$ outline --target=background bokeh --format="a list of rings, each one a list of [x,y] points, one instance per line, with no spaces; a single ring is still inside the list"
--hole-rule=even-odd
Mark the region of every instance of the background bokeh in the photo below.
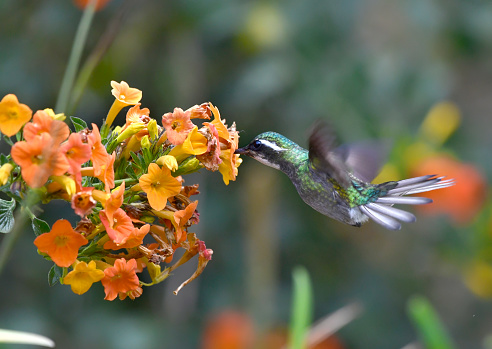
[[[143,104],[157,120],[176,106],[185,108],[212,100],[228,123],[237,122],[243,146],[261,131],[278,131],[305,147],[310,125],[318,118],[328,120],[344,143],[373,138],[392,140],[394,146],[385,175],[409,176],[419,171],[420,164],[430,170],[444,158],[452,160],[442,175],[459,176],[460,189],[435,199],[440,212],[418,210],[418,221],[392,233],[371,222],[359,229],[336,223],[304,205],[285,175],[245,158],[236,181],[226,187],[218,173],[200,172],[189,180],[200,184],[199,207],[201,221],[194,229],[215,253],[203,275],[175,296],[171,292],[194,272],[193,265],[185,266],[164,283],[148,289],[136,300],[105,302],[100,284],[82,296],[74,295],[68,286],[48,287],[47,274],[51,264],[37,255],[29,225],[17,242],[6,271],[0,277],[0,328],[33,331],[54,339],[58,348],[204,348],[212,337],[248,338],[256,348],[268,337],[281,334],[289,320],[291,293],[291,271],[300,264],[311,274],[315,303],[314,318],[320,318],[357,299],[365,306],[363,315],[341,330],[324,348],[401,348],[419,338],[407,314],[407,302],[414,294],[422,295],[432,303],[458,348],[492,348],[492,223],[487,181],[492,174],[490,157],[492,121],[492,3],[487,1],[389,0],[358,1],[290,0],[286,1],[196,0],[174,1],[113,1],[96,14],[83,58],[87,57],[107,30],[115,30],[115,37],[90,79],[79,104],[69,114],[100,124],[112,102],[109,82],[124,80],[143,91]],[[0,96],[13,93],[33,110],[54,106],[81,12],[71,1],[1,0],[0,5]],[[44,207],[43,218],[51,224],[58,218],[76,219],[67,202],[55,202]],[[435,140],[452,113],[462,121],[446,142]],[[435,106],[444,108],[426,132],[421,124]],[[228,334],[223,324],[234,323],[240,334]]]

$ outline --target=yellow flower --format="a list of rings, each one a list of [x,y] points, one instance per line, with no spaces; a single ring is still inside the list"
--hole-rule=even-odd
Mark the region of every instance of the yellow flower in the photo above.
[[[135,88],[130,88],[128,84],[124,81],[121,81],[121,83],[117,83],[116,81],[111,81],[111,85],[113,88],[111,92],[115,98],[115,100],[109,112],[105,122],[109,126],[111,126],[115,118],[124,106],[135,105],[141,100],[142,96],[142,92]]]
[[[96,262],[92,260],[88,264],[85,262],[77,262],[77,263],[72,271],[66,275],[62,282],[65,284],[70,285],[73,292],[80,295],[88,291],[94,282],[97,282],[103,279],[105,275],[104,271],[100,270],[96,268]]]
[[[157,122],[155,119],[151,119],[147,125],[147,127],[149,135],[150,140],[155,140],[158,136],[158,131]]]
[[[158,165],[162,166],[166,166],[169,170],[174,171],[175,171],[178,169],[178,165],[177,161],[175,157],[171,155],[163,155],[165,156],[161,156],[156,162]]]
[[[67,118],[66,117],[64,113],[55,114],[54,110],[50,108],[45,108],[44,111],[45,112],[53,119],[56,120],[63,121]]]
[[[174,147],[169,154],[182,160],[187,156],[182,155],[199,155],[205,153],[208,149],[207,138],[198,132],[198,127],[196,126],[189,132],[187,137],[183,143],[179,145]]]
[[[0,131],[9,137],[15,135],[22,127],[25,124],[31,119],[32,115],[32,111],[27,105],[19,103],[17,97],[13,94],[7,94],[0,102]]]
[[[479,260],[477,260],[467,267],[464,273],[464,280],[466,285],[473,293],[482,298],[488,299],[492,298],[492,264]]]
[[[9,163],[6,163],[0,167],[0,185],[2,186],[6,184],[9,178],[11,172],[13,168],[13,165]]]
[[[147,195],[150,206],[154,209],[158,211],[162,210],[167,205],[167,199],[180,193],[181,189],[181,183],[171,175],[171,171],[166,167],[160,168],[156,163],[151,163],[148,169],[148,173],[139,178],[139,183],[141,188]]]
[[[60,185],[66,192],[70,198],[76,193],[76,184],[73,178],[70,177],[65,175],[60,175],[62,176],[51,176],[51,180],[52,179]]]
[[[231,149],[221,150],[220,158],[223,160],[219,165],[219,171],[223,176],[223,180],[226,185],[228,185],[230,180],[235,181],[236,177],[238,173],[238,168],[242,161],[242,159]]]
[[[225,124],[225,120],[221,120],[220,117],[220,113],[217,107],[213,106],[213,104],[209,102],[209,106],[212,111],[214,116],[214,120],[210,123],[214,125],[217,130],[219,137],[229,142],[230,140],[230,135],[226,125]],[[208,123],[204,123],[205,126]]]
[[[456,105],[450,102],[441,102],[432,107],[421,126],[420,131],[425,140],[429,141],[438,145],[443,144],[456,130],[460,124],[461,116],[460,111]]]

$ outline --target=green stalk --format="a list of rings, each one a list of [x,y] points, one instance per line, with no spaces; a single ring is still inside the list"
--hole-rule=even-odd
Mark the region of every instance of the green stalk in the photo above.
[[[435,311],[430,302],[425,298],[421,296],[414,296],[407,302],[407,311],[414,325],[418,331],[424,347],[428,349],[454,349],[455,347],[450,337]]]
[[[291,321],[289,331],[289,340],[288,349],[303,349],[307,348],[306,341],[307,334],[311,323],[313,300],[312,302],[312,291],[310,278],[306,269],[302,267],[296,267],[293,272],[293,300],[291,310]]]
[[[80,69],[77,79],[75,80],[72,92],[72,97],[70,101],[70,109],[66,110],[71,114],[77,107],[82,97],[82,95],[94,71],[114,41],[124,21],[123,19],[125,15],[130,9],[132,2],[131,0],[126,0],[119,8],[117,13],[113,17],[99,41]]]
[[[30,209],[39,199],[38,195],[30,191],[25,199],[24,199],[22,207],[16,212],[14,222],[15,222],[13,230],[5,236],[0,247],[0,275],[1,275],[6,265],[14,247],[16,242],[25,228],[24,226],[28,219],[33,219],[34,215]]]
[[[67,111],[73,85],[87,37],[94,16],[97,0],[91,0],[84,10],[81,20],[77,29],[69,60],[62,82],[54,112],[61,113]]]

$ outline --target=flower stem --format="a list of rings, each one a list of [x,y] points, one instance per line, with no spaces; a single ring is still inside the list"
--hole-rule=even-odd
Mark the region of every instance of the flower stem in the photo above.
[[[89,4],[85,9],[78,27],[73,44],[68,64],[66,69],[64,75],[58,96],[55,111],[59,113],[67,111],[74,82],[87,37],[95,12],[96,0],[91,0]]]
[[[25,224],[28,218],[33,219],[34,215],[30,209],[30,207],[36,203],[39,199],[39,196],[35,192],[30,191],[27,196],[22,207],[16,212],[15,217],[15,225],[13,230],[5,236],[0,247],[0,276],[3,271],[7,263],[16,242],[25,228]]]

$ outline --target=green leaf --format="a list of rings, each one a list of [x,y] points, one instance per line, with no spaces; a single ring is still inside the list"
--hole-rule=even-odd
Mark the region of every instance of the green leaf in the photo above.
[[[0,199],[0,233],[8,233],[13,229],[14,223],[14,219],[13,212],[15,208],[16,204],[16,202],[13,198],[11,201],[8,201]]]
[[[63,276],[65,268],[57,266],[55,263],[50,270],[48,274],[48,280],[49,286],[53,286],[60,282],[60,278]]]
[[[296,267],[293,272],[293,300],[291,310],[291,320],[289,332],[289,349],[302,349],[306,348],[306,338],[311,322],[313,304],[312,297],[312,289],[309,275],[306,269],[302,267]]]
[[[9,162],[9,159],[4,154],[0,154],[0,165],[4,165],[4,164]]]
[[[50,232],[51,229],[47,222],[44,221],[36,217],[35,216],[32,220],[32,227],[35,235],[38,236],[44,233]]]
[[[142,148],[142,153],[145,164],[145,167],[149,167],[148,166],[154,159],[153,155],[150,150],[146,148]]]
[[[419,296],[414,296],[407,302],[407,309],[409,316],[413,322],[419,333],[422,341],[425,348],[430,349],[451,349],[455,348],[454,344],[431,304],[426,298]]]
[[[140,170],[144,170],[145,168],[145,166],[142,166],[141,163],[139,156],[135,153],[134,152],[130,152],[130,156],[131,156],[135,164]]]
[[[128,163],[126,169],[126,174],[132,178],[133,179],[138,180],[138,178],[134,170],[132,163]]]
[[[70,118],[74,126],[76,132],[78,132],[88,127],[86,122],[83,120],[74,116],[71,116]]]

